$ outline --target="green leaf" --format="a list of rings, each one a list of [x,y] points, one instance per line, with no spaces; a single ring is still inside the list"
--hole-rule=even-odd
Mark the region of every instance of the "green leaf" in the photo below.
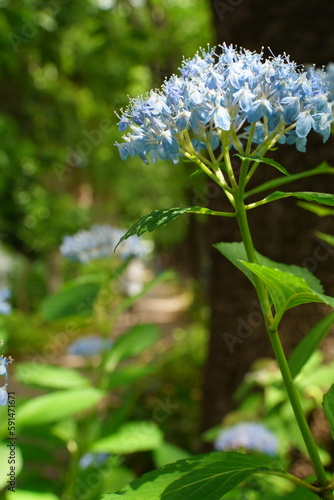
[[[49,321],[60,319],[72,316],[84,316],[92,314],[95,301],[100,289],[100,285],[97,283],[84,283],[63,290],[53,295],[47,297],[40,303],[39,312],[44,320]]]
[[[1,467],[0,482],[0,490],[8,486],[7,482],[10,480],[10,477],[6,475],[10,473],[10,466],[14,465],[15,469],[15,477],[17,478],[21,471],[23,466],[23,460],[21,451],[19,447],[15,445],[15,464],[10,464],[9,465],[10,452],[10,448],[6,445],[10,444],[10,437],[6,443],[0,443],[0,463]]]
[[[52,493],[48,493],[36,491],[24,490],[18,489],[14,491],[16,492],[8,492],[6,496],[6,500],[60,500],[60,497],[57,496]]]
[[[288,171],[281,165],[277,162],[272,159],[256,156],[247,156],[235,153],[234,156],[236,156],[243,160],[248,160],[251,162],[264,163],[272,166],[279,170],[282,173],[287,176],[289,176],[290,175]]]
[[[95,388],[59,391],[37,397],[27,401],[20,405],[17,411],[17,426],[34,426],[54,422],[68,417],[82,411],[92,408],[105,396],[104,392]]]
[[[329,244],[333,246],[334,246],[334,235],[330,235],[320,232],[315,232],[316,236],[324,241]]]
[[[216,452],[206,455],[197,455],[165,466],[157,470],[148,473],[128,485],[115,494],[106,494],[102,500],[116,500],[122,498],[129,500],[189,500],[201,498],[208,500],[219,500],[228,492],[253,473],[263,472],[270,473],[270,464],[273,460],[232,452]]]
[[[331,327],[334,323],[334,312],[332,312],[324,318],[313,327],[310,331],[302,340],[297,346],[292,353],[288,361],[291,373],[293,378],[295,378],[311,356],[320,345],[322,341],[329,332]]]
[[[182,214],[189,213],[207,215],[221,215],[234,217],[235,213],[226,213],[213,211],[205,207],[194,206],[190,207],[179,207],[167,209],[156,210],[140,218],[122,237],[118,242],[115,248],[116,249],[121,242],[133,235],[141,236],[144,232],[151,232],[160,227],[165,225],[181,216]]]
[[[307,280],[298,276],[274,268],[262,266],[261,265],[247,262],[242,262],[244,266],[251,270],[255,274],[264,282],[268,290],[278,316],[280,318],[286,310],[299,305],[312,302],[317,302],[324,303],[334,308],[334,298],[327,296],[312,289]]]
[[[297,202],[297,205],[304,209],[316,214],[317,216],[322,217],[334,215],[334,209],[330,209],[326,207],[322,206],[309,202]]]
[[[82,375],[76,370],[68,368],[30,362],[16,364],[15,374],[18,381],[26,385],[36,385],[34,386],[62,389],[67,389],[91,386],[89,380]]]
[[[133,383],[155,372],[156,368],[152,366],[148,365],[137,364],[137,365],[132,364],[118,369],[109,376],[108,389],[111,389],[116,387],[125,386],[129,387]]]
[[[275,201],[281,199],[288,197],[294,197],[298,199],[302,199],[311,202],[315,202],[319,204],[324,205],[334,206],[334,195],[329,193],[300,192],[286,192],[276,191],[272,193],[265,198],[264,201],[269,202]]]
[[[198,176],[199,175],[203,174],[204,172],[200,169],[195,170],[192,174],[189,175],[189,179],[191,179]]]
[[[176,219],[185,213],[190,211],[195,207],[177,207],[175,208],[156,210],[140,218],[122,237],[116,245],[115,250],[120,243],[128,238],[133,235],[139,236],[146,232],[151,232],[161,226],[164,226],[168,223]]]
[[[319,500],[319,496],[314,493],[305,489],[306,488],[295,488],[297,489],[288,494],[284,495],[285,500]]]
[[[328,392],[324,395],[323,404],[324,412],[325,412],[331,431],[333,439],[334,437],[334,385],[332,385]]]
[[[276,262],[256,252],[256,256],[258,264],[292,274],[304,279],[309,283],[310,287],[320,293],[324,292],[322,286],[319,280],[310,272],[305,268],[293,265],[288,265]],[[244,273],[250,280],[253,284],[253,275],[249,268],[242,263],[242,261],[247,261],[247,257],[243,242],[238,242],[226,243],[222,242],[214,245],[215,248],[219,251]]]
[[[320,165],[313,169],[296,174],[290,175],[284,178],[280,177],[266,182],[249,191],[245,194],[245,198],[264,191],[269,190],[276,189],[277,187],[297,180],[315,175],[332,174],[334,173],[334,168],[330,167],[327,162],[322,162]]]
[[[174,463],[174,462],[188,458],[192,455],[191,454],[177,446],[171,444],[166,442],[163,442],[160,447],[153,451],[153,457],[155,465],[158,468],[168,464]]]
[[[119,337],[117,339],[113,345],[109,350],[105,360],[104,369],[108,372],[112,371],[120,361],[129,357],[138,355],[157,341],[160,337],[161,333],[158,327],[154,324],[138,324],[129,329],[128,331]]]
[[[159,427],[154,422],[148,421],[141,421],[137,422],[129,422],[123,425],[114,433],[108,436],[102,438],[95,442],[91,447],[91,452],[107,452],[117,454],[127,454],[142,451],[152,450],[159,447],[163,440],[163,434]]]

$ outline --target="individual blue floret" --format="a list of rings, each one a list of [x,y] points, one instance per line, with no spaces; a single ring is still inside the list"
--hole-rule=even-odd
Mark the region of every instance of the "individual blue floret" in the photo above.
[[[63,255],[70,260],[77,261],[84,263],[93,260],[112,255],[114,253],[114,249],[118,242],[125,232],[124,230],[107,225],[95,225],[89,230],[81,230],[73,236],[65,236],[61,245],[60,250]],[[135,235],[128,238],[126,242],[122,242],[119,247],[118,254],[124,259],[131,257],[143,257],[149,254],[152,248],[150,242],[139,238]]]
[[[113,343],[111,339],[106,339],[97,334],[83,337],[76,340],[68,347],[67,353],[70,355],[79,355],[85,357],[91,356],[99,354],[103,351],[108,349],[112,347]]]
[[[248,451],[255,451],[272,456],[276,455],[278,451],[278,442],[274,434],[267,429],[266,427],[259,423],[247,422],[242,422],[244,423],[237,424],[221,431],[215,441],[214,446],[217,451],[225,451],[238,450],[240,449]]]
[[[12,309],[10,304],[8,302],[9,297],[10,299],[11,294],[10,290],[7,288],[5,288],[0,290],[0,314],[6,315],[10,314]]]

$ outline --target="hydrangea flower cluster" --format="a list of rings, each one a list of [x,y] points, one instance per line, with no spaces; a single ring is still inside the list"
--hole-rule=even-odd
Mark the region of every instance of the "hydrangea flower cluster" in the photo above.
[[[315,71],[309,72],[299,67],[285,55],[264,59],[263,53],[258,53],[223,45],[218,55],[215,48],[201,51],[192,58],[184,61],[180,69],[181,76],[173,76],[165,81],[161,90],[151,91],[148,96],[131,99],[129,106],[120,117],[119,128],[122,133],[129,128],[130,132],[123,135],[124,142],[117,144],[122,160],[138,155],[144,162],[169,159],[176,163],[181,155],[187,156],[192,149],[199,153],[206,148],[212,152],[218,148],[233,147],[243,154],[247,141],[258,146],[268,139],[268,148],[277,142],[296,145],[297,150],[306,151],[307,136],[312,129],[323,137],[325,142],[330,134],[330,125],[333,120],[333,111],[325,79]]]
[[[115,247],[120,239],[124,234],[124,230],[106,225],[95,225],[89,230],[82,230],[73,236],[65,236],[61,245],[60,250],[63,255],[70,260],[77,261],[84,263],[103,257],[112,255]],[[152,249],[150,242],[140,239],[136,236],[131,236],[126,242],[122,243],[119,247],[121,257],[125,259],[129,257],[145,257]]]
[[[91,453],[89,452],[82,456],[79,461],[79,468],[83,470],[84,470],[90,467],[98,467],[102,465],[108,460],[111,455],[110,453],[101,452],[99,453]]]
[[[0,290],[0,314],[7,315],[11,313],[11,306],[8,302],[9,297],[10,299],[11,294],[9,289],[5,288]]]
[[[5,357],[1,355],[0,358],[0,375],[4,375],[5,377],[6,383],[4,386],[0,387],[0,404],[1,406],[5,406],[7,404],[8,400],[8,396],[7,389],[8,381],[7,366],[14,360],[10,357]]]
[[[113,344],[112,340],[102,338],[99,334],[82,337],[76,340],[68,347],[67,353],[70,355],[79,355],[85,357],[96,355],[100,353],[104,350],[111,348]]]
[[[261,424],[249,422],[246,422],[237,424],[227,429],[222,430],[215,441],[214,446],[217,451],[226,451],[243,449],[249,451],[255,451],[272,456],[276,456],[278,449],[278,442],[274,434]]]
[[[329,91],[328,95],[330,100],[334,102],[334,63],[332,62],[327,65],[325,75],[325,82],[328,86],[328,91]]]

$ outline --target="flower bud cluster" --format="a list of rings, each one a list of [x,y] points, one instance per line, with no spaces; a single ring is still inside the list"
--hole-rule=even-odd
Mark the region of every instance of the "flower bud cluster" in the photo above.
[[[176,163],[185,150],[185,137],[189,138],[194,149],[199,152],[209,146],[213,151],[226,145],[221,143],[225,132],[229,132],[229,147],[234,146],[240,153],[248,140],[254,145],[263,143],[268,137],[275,142],[294,144],[299,151],[306,151],[307,138],[311,130],[321,135],[324,142],[328,139],[333,118],[333,104],[329,97],[328,86],[323,71],[307,71],[299,67],[285,55],[264,59],[263,53],[258,53],[223,45],[218,54],[215,49],[202,50],[191,59],[184,61],[180,69],[181,76],[174,75],[165,81],[160,90],[152,91],[145,97],[132,98],[129,105],[120,117],[119,126],[120,132],[131,131],[123,135],[124,142],[117,144],[122,160],[138,155],[144,162],[169,159]]]

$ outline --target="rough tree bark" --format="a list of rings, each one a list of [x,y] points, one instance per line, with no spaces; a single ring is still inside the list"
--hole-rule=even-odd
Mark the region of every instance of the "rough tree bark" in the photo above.
[[[204,375],[203,396],[202,429],[206,429],[218,424],[224,415],[233,408],[232,395],[253,362],[260,357],[272,356],[272,351],[261,322],[255,293],[246,278],[215,250],[210,249],[211,265],[210,293],[211,313],[209,349]],[[321,4],[321,8],[309,0],[270,2],[262,0],[211,0],[213,18],[218,43],[234,44],[256,51],[269,45],[274,54],[287,53],[299,63],[314,63],[320,66],[334,60],[334,33],[332,26],[334,15],[334,4],[330,2]],[[272,259],[290,264],[306,266],[321,279],[328,294],[334,294],[334,253],[329,247],[325,248],[314,236],[315,229],[333,233],[333,219],[329,217],[321,219],[297,206],[295,202],[288,199],[273,203],[250,212],[250,221],[257,250]],[[332,137],[324,146],[318,137],[312,136],[305,154],[297,152],[293,146],[281,147],[272,155],[292,173],[315,167],[324,159],[334,166],[334,141]],[[285,348],[289,352],[312,325],[316,323],[327,309],[318,305],[298,307],[288,314],[283,321],[281,331]],[[209,219],[207,240],[211,243],[219,241],[239,241],[240,237],[235,221],[213,217]],[[316,190],[333,193],[334,178],[328,176],[308,179],[293,185],[294,190]],[[226,210],[227,206],[222,196],[216,196],[210,203],[215,210]],[[276,174],[266,165],[261,172],[262,181]]]

